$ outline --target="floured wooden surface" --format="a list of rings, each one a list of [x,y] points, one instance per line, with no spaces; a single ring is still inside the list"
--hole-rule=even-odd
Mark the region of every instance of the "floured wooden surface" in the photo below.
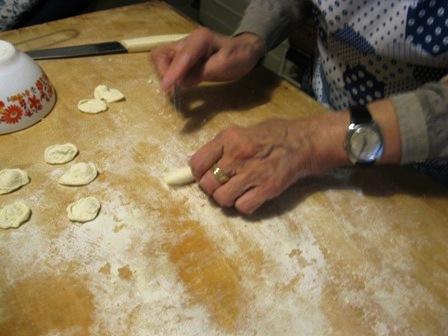
[[[0,168],[17,167],[28,171],[32,182],[12,194],[0,196],[1,204],[21,199],[32,207],[32,218],[19,229],[0,231],[0,335],[349,335],[443,335],[448,329],[448,208],[447,193],[424,178],[403,169],[340,170],[326,177],[304,181],[264,208],[256,217],[244,218],[231,211],[222,212],[194,185],[172,190],[166,187],[162,179],[169,168],[183,166],[189,154],[231,123],[246,125],[271,117],[291,117],[320,112],[320,107],[295,89],[260,69],[239,83],[204,87],[179,95],[184,116],[160,93],[146,53],[77,59],[48,61],[40,63],[57,89],[58,103],[52,113],[42,122],[24,131],[0,137]],[[62,43],[66,45],[155,34],[188,32],[195,26],[162,4],[157,2],[72,19],[4,34],[0,37],[15,42],[54,30],[79,29],[81,34],[76,39]],[[50,166],[43,161],[44,149],[51,144],[73,142],[81,151],[73,162],[94,162],[102,173],[86,187],[64,187],[56,182],[68,166]],[[77,100],[89,96],[98,83],[117,88],[126,96],[126,101],[111,104],[108,111],[97,115],[87,115],[77,111]],[[97,219],[85,224],[70,223],[64,211],[68,203],[92,194],[103,204]]]

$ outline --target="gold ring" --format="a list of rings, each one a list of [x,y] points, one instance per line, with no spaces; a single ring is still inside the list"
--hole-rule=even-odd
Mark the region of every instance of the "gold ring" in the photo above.
[[[222,184],[226,183],[230,178],[225,172],[216,165],[214,165],[210,170],[211,172],[219,183]]]

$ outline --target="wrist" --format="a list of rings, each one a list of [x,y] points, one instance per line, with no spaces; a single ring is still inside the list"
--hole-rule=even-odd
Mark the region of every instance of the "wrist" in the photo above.
[[[289,134],[294,137],[297,144],[297,150],[301,153],[305,152],[308,164],[308,172],[312,175],[318,175],[339,167],[350,164],[344,145],[347,128],[349,121],[349,113],[346,111],[339,113],[327,113],[310,118],[303,119],[299,119],[289,125],[290,129]]]
[[[348,165],[352,165],[347,152],[346,145],[349,124],[351,119],[349,110],[345,110],[335,113],[331,113],[322,117],[320,122],[322,126],[319,130],[318,134],[315,138],[318,143],[315,146],[317,155],[322,165],[331,168]],[[381,100],[368,105],[368,109],[382,136],[383,146],[383,154],[375,164],[396,164],[400,163],[401,144],[399,128],[393,105],[389,100]]]
[[[322,116],[318,120],[320,126],[313,141],[316,154],[320,166],[325,167],[325,170],[330,170],[339,167],[346,166],[351,164],[345,147],[345,144],[348,126],[350,122],[350,115],[348,110],[337,112],[330,112]]]
[[[250,46],[252,55],[258,59],[259,59],[265,56],[266,52],[266,45],[264,39],[258,35],[254,33],[248,32],[244,32],[233,37],[233,39],[237,40],[242,43],[246,45]]]

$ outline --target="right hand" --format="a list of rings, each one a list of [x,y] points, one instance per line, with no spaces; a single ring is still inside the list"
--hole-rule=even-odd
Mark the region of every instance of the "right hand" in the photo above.
[[[260,58],[264,56],[265,46],[263,39],[256,34],[244,33],[235,37],[224,36],[205,28],[199,28],[187,37],[179,41],[162,46],[154,50],[151,54],[152,60],[162,78],[162,89],[166,92],[170,91],[174,86],[194,86],[203,81],[230,81],[239,79],[248,73],[257,63]]]
[[[317,116],[294,120],[278,119],[267,120],[255,125],[247,127],[231,127],[221,132],[212,140],[199,149],[190,159],[190,166],[194,176],[199,183],[200,187],[220,205],[224,207],[234,206],[240,213],[251,214],[265,202],[276,197],[298,180],[307,176],[318,175],[337,167],[349,164],[346,152],[344,148],[344,142],[349,118],[348,111],[340,113],[328,113]],[[221,169],[230,179],[222,185],[210,170],[215,165]]]

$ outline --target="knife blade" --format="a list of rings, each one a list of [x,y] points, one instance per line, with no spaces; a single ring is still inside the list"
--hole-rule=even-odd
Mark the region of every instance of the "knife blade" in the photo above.
[[[118,41],[106,42],[65,47],[34,50],[25,52],[31,57],[36,60],[53,59],[80,57],[104,55],[108,54],[131,53],[149,51],[163,44],[177,41],[186,37],[189,34],[172,34],[168,35],[158,35],[135,38]]]

